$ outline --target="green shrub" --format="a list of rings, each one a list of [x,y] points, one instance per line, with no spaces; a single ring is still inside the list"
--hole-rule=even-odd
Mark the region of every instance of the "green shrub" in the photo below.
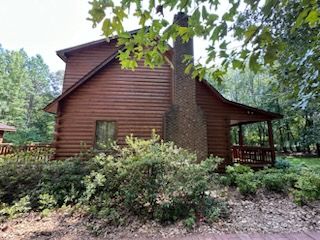
[[[206,222],[211,223],[216,221],[221,218],[227,218],[229,214],[228,208],[225,202],[219,201],[215,199],[209,198],[204,199],[206,200],[204,214]]]
[[[236,185],[236,181],[237,177],[243,174],[250,173],[254,172],[253,171],[250,167],[243,165],[237,164],[232,165],[234,166],[227,166],[226,171],[228,180],[224,180],[231,185]]]
[[[228,166],[226,170],[227,176],[227,178],[230,184],[236,186],[240,193],[244,195],[246,195],[255,194],[257,190],[260,185],[260,182],[251,168],[247,166],[238,164],[236,164],[232,166]]]
[[[51,201],[51,205],[55,202],[55,206],[59,207],[65,204],[73,204],[77,202],[80,196],[82,195],[85,188],[82,182],[83,177],[90,173],[93,167],[89,162],[74,158],[70,160],[60,161],[56,161],[38,160],[37,154],[32,158],[32,153],[24,154],[18,152],[17,155],[10,155],[0,159],[0,202],[10,206],[17,202],[28,194],[31,208],[41,210],[45,209],[45,201]],[[50,196],[50,200],[45,198]]]
[[[204,199],[207,197],[205,192],[213,186],[217,175],[213,173],[221,160],[214,158],[209,158],[197,164],[196,155],[175,146],[173,143],[160,141],[159,136],[153,135],[152,139],[146,140],[138,139],[131,136],[126,138],[127,146],[123,148],[115,147],[118,152],[115,156],[108,156],[101,154],[93,160],[99,166],[97,170],[92,172],[85,178],[83,182],[86,187],[82,200],[83,204],[88,204],[92,212],[100,214],[102,213],[107,217],[111,209],[115,209],[120,218],[133,214],[148,219],[152,218],[162,222],[173,222],[179,219],[185,219],[190,217],[193,212],[203,212],[204,208]],[[105,199],[108,199],[105,204],[101,204]]]
[[[187,218],[183,221],[184,226],[190,230],[194,228],[196,224],[196,219],[195,215],[193,215]]]
[[[289,169],[291,166],[291,164],[288,160],[284,159],[276,159],[275,163],[274,167],[275,165],[275,168],[280,169]]]
[[[89,174],[92,169],[89,161],[81,160],[77,158],[74,158],[70,160],[58,161],[50,161],[45,164],[42,170],[42,174],[39,182],[38,189],[39,194],[43,193],[47,193],[51,195],[57,202],[58,207],[64,204],[73,204],[77,203],[79,199],[82,195],[85,190],[85,188],[82,182],[83,178],[88,174]]]
[[[39,161],[32,158],[25,159],[19,154],[18,156],[14,156],[10,155],[0,159],[0,202],[8,204],[12,204],[14,202],[19,201],[19,199],[27,195],[29,195],[32,200],[37,198],[37,193],[39,181],[42,176],[42,170],[47,161]]]
[[[223,186],[230,186],[235,184],[235,183],[231,181],[231,179],[229,175],[221,175],[218,180],[219,180],[219,184],[221,184]]]
[[[263,181],[263,184],[267,190],[278,192],[285,192],[287,191],[289,186],[288,185],[286,178],[286,175],[285,175],[281,173],[268,173],[270,174],[265,174],[262,181]]]
[[[30,198],[29,196],[25,196],[18,201],[14,202],[12,206],[10,206],[6,204],[3,203],[0,209],[0,216],[6,216],[13,217],[23,213],[25,213],[31,210]]]
[[[283,192],[287,193],[296,183],[298,177],[300,176],[301,172],[300,168],[297,168],[292,166],[287,168],[284,163],[278,168],[270,168],[262,170],[255,172],[247,166],[243,166],[236,164],[233,166],[228,166],[226,172],[226,176],[221,179],[220,177],[220,181],[225,182],[229,185],[233,185],[236,186],[240,193],[244,195],[255,194],[258,189],[264,188],[270,191],[279,192]]]
[[[235,181],[237,188],[241,194],[246,195],[255,194],[258,188],[259,184],[259,183],[256,178],[254,173],[252,172],[248,172],[246,173],[240,174],[237,176]]]
[[[26,159],[21,156],[15,156],[0,162],[0,190],[0,200],[3,204],[4,215],[11,215],[32,209],[40,210],[46,215],[53,208],[74,204],[88,210],[97,217],[105,218],[107,222],[117,225],[122,225],[131,214],[147,219],[154,219],[160,222],[172,222],[185,219],[188,226],[194,225],[192,218],[196,221],[195,216],[203,218],[210,222],[214,221],[226,213],[225,205],[218,203],[208,195],[208,191],[217,186],[218,176],[215,170],[221,159],[211,157],[199,163],[195,154],[189,152],[176,146],[172,143],[160,141],[160,137],[154,134],[150,140],[137,139],[131,136],[126,138],[126,147],[113,146],[114,155],[109,155],[101,153],[86,162],[79,157],[61,161],[52,161],[36,160],[30,156]],[[28,195],[28,199],[22,198]]]
[[[57,206],[57,202],[55,198],[51,195],[46,193],[43,193],[39,195],[39,208],[40,210],[44,210],[49,209],[49,210],[55,208]]]
[[[281,169],[272,168],[268,169],[262,170],[256,173],[258,179],[262,182],[262,186],[266,189],[270,191],[278,192],[282,192],[286,193],[289,189],[293,187],[297,179],[298,173],[293,169]]]
[[[293,192],[294,197],[296,202],[299,204],[304,204],[311,201],[319,200],[320,198],[320,176],[319,171],[320,169],[304,169],[301,175],[299,176],[295,185],[296,189]]]

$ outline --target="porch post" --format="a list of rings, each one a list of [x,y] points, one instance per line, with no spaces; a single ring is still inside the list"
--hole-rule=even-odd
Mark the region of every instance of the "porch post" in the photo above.
[[[238,132],[239,140],[239,146],[243,146],[243,131],[242,126],[240,123]]]
[[[0,129],[0,144],[2,144],[3,143],[4,131],[1,131]]]
[[[271,148],[272,156],[272,160],[274,164],[275,160],[275,149],[274,147],[273,136],[272,123],[269,119],[269,121],[267,121],[268,129],[268,133],[269,147]]]

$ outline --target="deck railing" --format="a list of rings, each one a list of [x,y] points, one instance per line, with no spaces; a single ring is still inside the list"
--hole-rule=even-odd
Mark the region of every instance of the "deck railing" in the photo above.
[[[11,144],[0,144],[0,157],[7,156],[11,155],[11,156],[27,158],[33,158],[36,160],[50,160],[54,153],[54,148],[52,144],[31,144],[27,145],[15,146]]]
[[[232,146],[232,158],[234,163],[236,163],[260,166],[273,164],[275,160],[275,152],[273,148],[267,147],[246,146]]]

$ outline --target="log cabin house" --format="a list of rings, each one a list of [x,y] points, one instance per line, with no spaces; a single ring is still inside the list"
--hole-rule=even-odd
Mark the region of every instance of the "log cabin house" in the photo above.
[[[55,139],[55,159],[64,159],[80,152],[82,142],[88,147],[98,148],[114,139],[119,145],[124,144],[125,136],[132,134],[138,137],[149,138],[153,128],[163,139],[174,141],[177,145],[197,152],[199,158],[204,158],[210,154],[224,158],[224,165],[239,162],[256,166],[262,166],[273,163],[275,159],[271,120],[281,119],[281,115],[227,100],[212,86],[205,80],[200,81],[192,79],[190,75],[184,73],[185,65],[182,61],[184,54],[193,55],[193,40],[183,43],[179,38],[175,41],[174,46],[166,55],[166,63],[159,67],[152,69],[144,66],[141,62],[135,71],[121,69],[120,63],[116,57],[119,49],[116,44],[118,38],[114,37],[108,42],[104,39],[61,50],[56,53],[66,64],[62,94],[45,107],[45,111],[56,115]],[[242,125],[265,121],[268,125],[269,147],[252,147],[243,145]],[[231,147],[230,132],[231,126],[239,126],[239,145]],[[182,26],[187,26],[187,15],[180,13],[175,16],[175,21]]]

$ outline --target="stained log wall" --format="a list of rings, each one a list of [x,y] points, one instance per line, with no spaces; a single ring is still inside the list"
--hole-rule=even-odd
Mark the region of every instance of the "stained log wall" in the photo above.
[[[116,41],[114,40],[107,44],[103,43],[76,51],[76,52],[68,54],[68,56],[66,64],[64,80],[63,85],[63,92],[71,86],[87,73],[94,68],[109,56],[116,50]]]
[[[68,157],[78,153],[81,149],[81,143],[90,148],[94,142],[96,120],[107,120],[116,121],[118,144],[124,144],[125,136],[132,134],[139,137],[149,138],[153,128],[161,135],[163,134],[163,118],[165,113],[169,108],[171,104],[171,83],[172,76],[171,67],[167,64],[153,70],[145,67],[140,63],[138,68],[134,71],[126,70],[122,70],[119,61],[115,60],[107,66],[69,95],[60,103],[60,113],[57,120],[56,137],[56,158],[59,159]]]
[[[164,116],[172,104],[172,69],[168,63],[159,68],[152,70],[140,64],[136,71],[122,70],[118,60],[114,60],[110,64],[66,97],[60,102],[56,122],[56,139],[55,143],[57,159],[69,157],[81,151],[83,143],[88,149],[94,145],[95,126],[96,120],[105,120],[116,121],[118,143],[123,145],[125,136],[132,134],[138,137],[148,138],[153,128],[163,137],[163,124]],[[223,157],[228,161],[231,157],[230,130],[230,123],[240,121],[263,120],[265,115],[251,112],[246,109],[225,102],[203,82],[196,82],[196,100],[204,112],[207,123],[208,153],[217,156]],[[116,50],[115,41],[108,44],[103,43],[68,54],[63,87],[63,92],[112,54]]]

